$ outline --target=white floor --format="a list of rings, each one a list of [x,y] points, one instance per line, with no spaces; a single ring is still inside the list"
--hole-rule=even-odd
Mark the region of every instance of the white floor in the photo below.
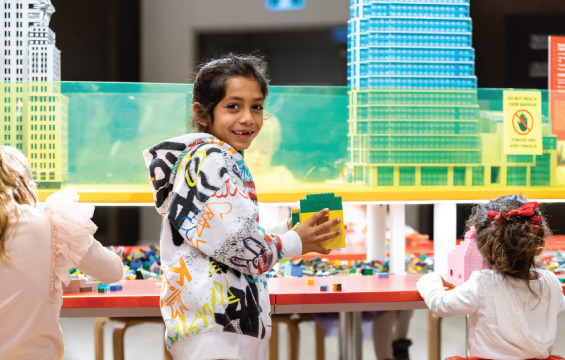
[[[66,351],[63,359],[70,360],[94,360],[94,342],[93,329],[96,318],[62,318],[60,323],[63,331]],[[162,343],[164,327],[158,324],[143,324],[128,329],[125,336],[126,360],[148,360],[161,359],[163,352]],[[465,351],[465,316],[456,316],[442,320],[442,357],[457,355],[463,356]],[[416,310],[411,321],[409,335],[414,344],[410,348],[410,355],[412,360],[427,360],[427,310]],[[300,359],[314,359],[314,327],[307,323],[302,323],[301,328]],[[565,337],[565,316],[561,316],[558,325],[557,338],[554,353],[564,356],[565,352],[565,341],[559,341]],[[334,335],[326,338],[325,347],[326,359],[338,359],[338,352],[337,339]],[[111,326],[107,325],[105,331],[105,359],[112,359],[111,338]],[[372,341],[364,338],[363,345],[363,359],[375,359]],[[280,360],[286,360],[285,341],[284,337],[285,331],[281,328],[280,355]]]

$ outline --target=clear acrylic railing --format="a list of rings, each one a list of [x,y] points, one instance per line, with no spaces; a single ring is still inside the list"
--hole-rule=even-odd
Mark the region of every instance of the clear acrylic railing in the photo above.
[[[334,192],[348,201],[416,201],[485,199],[512,192],[519,192],[536,199],[565,199],[565,139],[559,140],[552,132],[547,91],[542,91],[543,135],[544,155],[504,155],[499,145],[493,146],[492,141],[502,142],[503,89],[455,90],[407,90],[359,89],[352,91],[345,87],[286,87],[272,86],[265,108],[266,119],[260,135],[244,156],[255,180],[260,202],[293,202],[309,193]],[[30,84],[5,84],[0,89],[0,97],[5,103],[0,109],[0,142],[20,147],[34,167],[41,190],[41,199],[61,187],[75,186],[81,195],[81,200],[102,203],[152,203],[152,197],[142,151],[160,141],[187,133],[192,85],[185,84],[63,82],[44,87]]]

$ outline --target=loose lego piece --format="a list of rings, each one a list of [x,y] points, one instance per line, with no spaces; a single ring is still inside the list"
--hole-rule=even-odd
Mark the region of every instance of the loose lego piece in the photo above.
[[[136,279],[138,280],[142,280],[144,279],[142,271],[138,269],[136,272]]]
[[[389,278],[389,273],[385,272],[380,272],[376,274],[377,276],[377,278]]]
[[[123,286],[119,284],[112,284],[109,286],[109,290],[112,291],[119,291],[123,290]]]
[[[291,265],[290,268],[290,275],[293,276],[302,277],[303,275],[303,271],[301,266],[299,265]]]
[[[320,291],[328,291],[328,285],[321,285],[320,287]]]
[[[314,280],[310,278],[308,278],[306,282],[308,286],[309,285],[314,285]]]
[[[97,281],[88,280],[84,275],[71,275],[71,280],[68,285],[62,284],[63,293],[86,292],[92,291],[96,291],[97,287]]]
[[[336,291],[342,291],[342,284],[340,283],[334,283],[333,286],[333,290]]]

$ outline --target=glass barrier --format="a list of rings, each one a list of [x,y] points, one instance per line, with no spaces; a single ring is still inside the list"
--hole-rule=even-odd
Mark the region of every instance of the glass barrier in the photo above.
[[[486,199],[512,192],[522,192],[529,197],[539,199],[565,199],[565,139],[550,120],[548,91],[541,91],[542,119],[516,118],[517,126],[526,129],[541,125],[543,150],[537,154],[507,155],[504,150],[503,89],[489,89],[446,91],[415,91],[359,89],[352,91],[345,87],[286,87],[272,86],[265,107],[266,119],[262,131],[244,157],[255,180],[260,202],[293,202],[310,193],[333,192],[350,201],[417,201]],[[0,90],[0,99],[4,98],[4,106],[0,108],[0,142],[20,148],[28,156],[41,187],[41,199],[61,187],[75,186],[81,194],[81,200],[102,203],[153,203],[142,151],[158,142],[188,132],[188,117],[192,86],[187,84],[115,83],[61,82],[56,84],[33,83],[5,84]],[[559,114],[556,118],[562,126],[565,121]]]

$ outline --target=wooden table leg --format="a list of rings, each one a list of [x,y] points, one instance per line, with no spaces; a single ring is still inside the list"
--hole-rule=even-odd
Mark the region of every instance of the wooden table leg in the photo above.
[[[441,352],[441,318],[436,316],[430,311],[428,311],[428,360],[440,360]]]
[[[272,316],[272,324],[271,337],[269,343],[269,360],[278,360],[279,358],[279,321],[277,316]]]
[[[101,317],[96,320],[94,328],[94,336],[95,356],[95,360],[104,360],[104,326],[110,319],[107,317]]]

